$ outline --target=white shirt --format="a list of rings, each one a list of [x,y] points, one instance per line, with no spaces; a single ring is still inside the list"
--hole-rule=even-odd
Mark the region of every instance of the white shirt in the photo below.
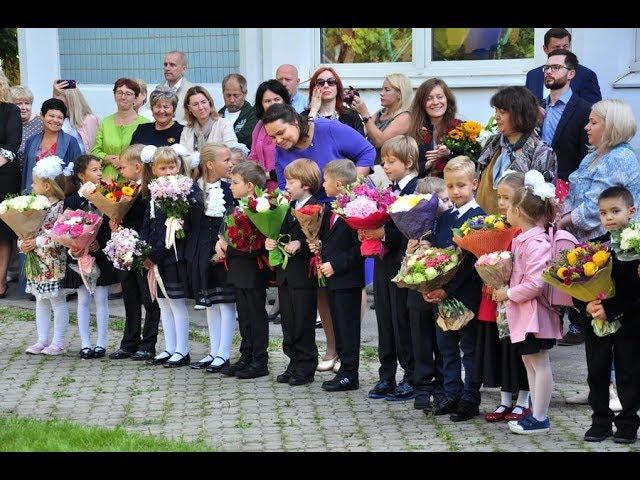
[[[225,205],[224,192],[221,186],[221,182],[219,180],[215,182],[206,184],[207,196],[205,215],[211,217],[223,217],[226,211]]]
[[[182,81],[184,77],[181,77],[175,84],[173,87],[169,86],[168,80],[167,82],[166,80],[163,86],[174,89],[174,90],[176,93],[179,89],[182,83]]]
[[[296,204],[295,209],[298,210],[302,208],[312,197],[312,195],[309,195],[309,196],[302,200],[300,200],[296,201]]]
[[[239,110],[236,112],[230,112],[227,108],[224,113],[224,118],[229,120],[232,126],[236,121],[240,115],[241,111]]]
[[[414,178],[417,177],[417,173],[410,173],[401,179],[398,183],[398,187],[400,191],[404,189],[409,182]]]
[[[461,207],[458,208],[454,206],[452,210],[452,213],[456,213],[457,214],[457,218],[459,218],[464,215],[468,211],[473,208],[479,208],[479,206],[474,197],[473,199],[465,204]]]

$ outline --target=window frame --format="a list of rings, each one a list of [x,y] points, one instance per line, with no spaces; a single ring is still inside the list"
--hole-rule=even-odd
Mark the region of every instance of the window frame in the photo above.
[[[640,72],[640,28],[634,29],[635,37],[634,53],[630,67],[630,72]]]
[[[431,61],[432,39],[432,28],[412,28],[412,62],[360,63],[330,64],[322,63],[321,40],[321,28],[314,28],[314,42],[313,63],[316,69],[321,65],[329,65],[339,73],[344,83],[359,88],[379,88],[381,78],[390,73],[402,73],[408,76],[414,86],[418,86],[425,78],[438,77],[442,78],[452,87],[482,88],[518,84],[523,84],[527,72],[545,62],[545,55],[542,49],[544,34],[549,28],[534,28],[534,57],[530,59]]]

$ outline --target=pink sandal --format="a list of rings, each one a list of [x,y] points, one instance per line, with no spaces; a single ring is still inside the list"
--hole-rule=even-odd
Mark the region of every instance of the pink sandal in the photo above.
[[[45,355],[54,356],[60,355],[64,353],[66,349],[62,346],[60,345],[52,344],[42,350],[41,353]]]
[[[44,349],[50,345],[41,342],[37,342],[29,347],[25,350],[25,353],[36,355],[42,353],[43,349]]]

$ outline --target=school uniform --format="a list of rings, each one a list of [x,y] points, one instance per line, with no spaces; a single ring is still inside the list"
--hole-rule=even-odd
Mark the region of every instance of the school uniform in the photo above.
[[[636,260],[627,262],[620,261],[612,251],[613,266],[612,273],[616,289],[615,296],[601,301],[609,322],[619,321],[621,326],[615,333],[602,337],[596,336],[590,324],[586,330],[585,344],[588,372],[587,380],[590,388],[589,403],[593,411],[592,418],[592,426],[609,429],[613,421],[617,428],[616,436],[628,439],[635,438],[640,424],[638,413],[640,406],[640,351],[638,347],[640,340],[640,298],[637,294],[640,290],[640,278],[637,273],[640,261]],[[609,408],[609,385],[612,360],[615,365],[616,387],[623,410],[615,416]],[[609,233],[591,241],[605,242],[610,239]]]
[[[473,319],[458,331],[443,331],[440,327],[435,328],[438,346],[443,356],[443,366],[444,388],[448,400],[457,403],[461,401],[469,405],[478,406],[480,402],[479,382],[473,381],[474,357],[477,329],[477,322]],[[474,266],[477,257],[468,252],[464,252],[462,263],[452,280],[443,287],[449,298],[456,298],[476,315],[478,311],[481,297],[482,282]],[[484,215],[483,211],[473,198],[471,201],[459,208],[454,207],[441,215],[436,221],[432,244],[434,247],[443,248],[454,245],[452,228],[459,228],[467,220],[475,216]],[[462,362],[465,372],[464,384],[461,377],[461,366],[460,349],[463,354]]]
[[[226,210],[234,205],[234,200],[228,182],[219,180],[205,185],[201,180],[197,183],[203,190],[201,191],[203,208],[194,208],[189,211],[190,222],[193,227],[185,244],[185,257],[187,264],[187,274],[192,291],[197,304],[207,307],[220,303],[235,303],[234,289],[227,281],[227,272],[223,263],[212,264],[211,259],[215,252],[215,247]]]
[[[119,271],[118,275],[122,288],[123,299],[125,310],[125,326],[122,340],[120,346],[121,350],[130,353],[139,352],[148,352],[151,356],[155,355],[160,317],[160,309],[157,301],[151,299],[146,275],[134,268],[128,271]],[[149,205],[149,199],[139,194],[135,199],[133,204],[122,220],[121,227],[134,230],[140,234],[146,209]],[[144,326],[142,329],[142,317],[141,308],[144,304],[145,312]]]
[[[227,282],[234,286],[239,329],[241,336],[240,350],[241,356],[239,363],[250,366],[254,369],[266,369],[268,364],[268,355],[267,351],[269,334],[267,313],[265,309],[267,281],[269,277],[270,269],[267,262],[266,251],[262,249],[252,252],[239,251],[229,244],[227,248],[226,256],[228,265]]]
[[[407,289],[401,288],[391,281],[399,271],[406,247],[407,241],[391,219],[384,227],[385,233],[383,241],[384,246],[389,250],[382,258],[375,256],[374,261],[374,287],[376,318],[378,329],[378,354],[380,363],[379,372],[380,381],[388,381],[394,384],[398,362],[402,367],[404,371],[402,383],[412,384],[414,369],[414,354],[412,346],[412,333],[407,305]],[[396,193],[401,196],[414,193],[417,182],[417,174],[410,174],[401,179],[396,186]]]
[[[300,249],[294,255],[290,257],[286,269],[280,265],[276,270],[276,280],[278,287],[283,336],[283,352],[291,360],[287,369],[293,377],[301,379],[313,378],[318,362],[318,353],[315,341],[315,326],[317,306],[317,277],[314,271],[310,273],[310,263],[312,256],[306,238],[295,216],[289,211],[283,223],[280,234],[290,235],[292,241],[298,240],[301,244]],[[308,205],[319,205],[316,199],[311,196],[304,202],[291,201],[291,209],[298,209]]]
[[[335,273],[326,279],[328,296],[331,315],[335,332],[337,353],[341,361],[341,366],[337,378],[347,378],[353,382],[358,382],[359,355],[360,345],[360,323],[361,291],[364,285],[364,264],[360,252],[360,245],[357,238],[357,232],[349,227],[342,218],[332,212],[330,206],[326,204],[321,231],[322,250],[321,252],[323,263],[330,262]]]

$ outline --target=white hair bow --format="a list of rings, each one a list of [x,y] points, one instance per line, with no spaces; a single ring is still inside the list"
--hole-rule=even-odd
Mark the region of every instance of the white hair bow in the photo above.
[[[73,175],[74,163],[75,162],[71,162],[64,168],[63,172],[62,172],[65,177],[69,177]]]
[[[141,154],[141,158],[142,162],[147,163],[151,163],[153,159],[153,157],[157,149],[157,147],[153,145],[147,145],[142,149]]]
[[[551,199],[555,198],[555,189],[554,185],[545,181],[542,173],[536,170],[530,170],[525,174],[524,185],[531,188],[533,194],[544,200],[547,199]]]
[[[198,167],[200,163],[200,152],[196,151],[190,155],[190,169],[194,169]]]
[[[36,165],[33,169],[33,175],[39,178],[45,178],[54,179],[63,173],[64,161],[60,157],[56,156],[48,156],[38,161]]]
[[[177,154],[182,157],[188,156],[189,154],[187,150],[182,144],[176,143],[172,145],[171,146],[171,147],[176,153]]]

